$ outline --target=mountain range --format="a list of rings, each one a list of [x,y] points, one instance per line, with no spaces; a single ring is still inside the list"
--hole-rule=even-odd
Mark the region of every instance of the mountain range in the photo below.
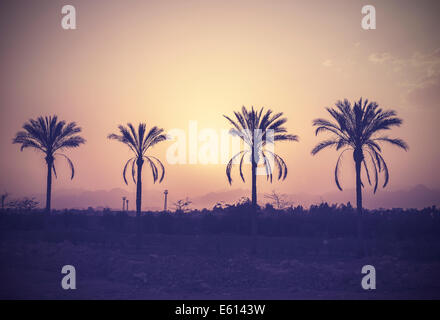
[[[122,197],[129,199],[129,210],[135,210],[135,193],[119,188],[107,190],[97,190],[69,189],[55,190],[52,195],[53,208],[58,209],[72,208],[83,209],[90,207],[97,209],[110,208],[119,210],[122,206]],[[363,203],[365,208],[422,208],[434,205],[440,205],[440,191],[421,185],[417,185],[409,188],[397,190],[379,190],[375,195],[368,189],[363,191]],[[312,204],[318,204],[322,202],[335,203],[350,203],[355,207],[355,193],[353,189],[347,189],[342,192],[337,190],[319,195],[304,193],[283,194],[284,199],[295,206],[300,204],[307,208]],[[243,197],[250,197],[250,191],[245,189],[232,189],[225,191],[210,192],[200,196],[188,197],[192,202],[190,207],[198,209],[207,208],[212,208],[216,203],[221,202],[232,204],[237,202]],[[146,190],[143,195],[143,210],[159,211],[163,209],[164,196],[162,192],[155,190]],[[168,209],[174,210],[173,202],[186,197],[173,194],[173,190],[169,190],[168,203]],[[43,206],[45,195],[41,194],[29,195],[33,197]],[[258,194],[259,205],[270,202],[263,194]]]

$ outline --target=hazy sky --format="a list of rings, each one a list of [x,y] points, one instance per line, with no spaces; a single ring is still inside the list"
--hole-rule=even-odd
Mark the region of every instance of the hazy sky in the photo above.
[[[329,149],[312,158],[310,151],[323,137],[315,137],[311,123],[314,118],[327,116],[324,107],[333,105],[339,99],[347,98],[352,101],[362,96],[378,102],[384,108],[393,108],[404,121],[404,125],[388,134],[406,139],[410,147],[409,153],[388,145],[383,150],[391,171],[390,190],[421,184],[440,189],[438,130],[440,87],[440,52],[439,23],[440,1],[255,1],[182,1],[69,1],[77,10],[77,30],[66,31],[61,28],[61,8],[65,1],[1,1],[0,10],[0,84],[0,191],[7,190],[15,194],[44,193],[46,169],[42,155],[28,149],[20,153],[18,145],[11,145],[12,138],[26,120],[42,115],[56,114],[67,121],[76,121],[83,129],[86,145],[67,152],[76,165],[76,178],[70,181],[66,164],[60,159],[57,168],[59,173],[53,189],[80,188],[90,190],[120,188],[135,190],[134,183],[125,188],[122,178],[122,167],[131,154],[127,147],[105,138],[109,133],[116,132],[118,124],[146,122],[148,126],[158,125],[168,130],[176,128],[187,130],[189,121],[197,121],[199,129],[211,128],[219,131],[230,127],[222,116],[245,106],[265,107],[284,112],[288,118],[287,127],[291,133],[299,135],[301,142],[276,145],[276,150],[287,162],[289,173],[286,181],[269,184],[260,178],[258,190],[269,191],[321,193],[336,189],[333,176],[337,153]],[[153,185],[151,172],[144,170],[144,191],[168,189],[183,195],[194,196],[208,192],[251,187],[240,182],[236,170],[232,187],[227,184],[224,164],[196,164],[172,165],[166,162],[166,150],[173,142],[165,142],[150,151],[162,159],[166,167],[166,176],[162,185]],[[366,4],[374,5],[377,12],[377,30],[361,29],[361,7]],[[347,156],[342,181],[347,188],[354,185],[354,172],[352,160]]]

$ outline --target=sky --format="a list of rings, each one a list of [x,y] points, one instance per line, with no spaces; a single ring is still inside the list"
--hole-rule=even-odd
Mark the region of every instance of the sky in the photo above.
[[[64,30],[61,26],[63,1],[7,1],[0,3],[0,190],[18,196],[45,192],[45,163],[42,155],[28,149],[20,153],[20,147],[11,143],[15,134],[28,119],[53,114],[64,120],[77,122],[87,143],[79,148],[66,152],[75,164],[76,176],[70,181],[67,163],[57,163],[58,177],[54,182],[53,193],[64,189],[103,190],[122,188],[133,193],[135,184],[124,185],[121,170],[131,154],[127,147],[105,137],[116,131],[119,124],[146,122],[148,127],[156,125],[167,130],[180,129],[187,133],[191,121],[196,121],[198,130],[212,129],[219,133],[230,127],[222,115],[231,115],[242,106],[264,107],[286,114],[288,131],[299,136],[300,141],[277,144],[274,150],[286,160],[289,171],[286,181],[269,183],[262,178],[258,182],[259,193],[275,189],[280,192],[320,194],[336,190],[333,175],[338,154],[332,149],[312,157],[310,150],[326,136],[315,137],[311,120],[328,116],[325,109],[341,99],[358,100],[361,96],[377,102],[383,109],[395,109],[404,122],[402,126],[386,134],[404,139],[410,146],[408,153],[392,146],[384,146],[384,155],[390,168],[391,179],[387,189],[396,190],[420,184],[440,190],[439,169],[440,149],[436,141],[440,92],[440,40],[438,36],[440,5],[438,1],[399,1],[395,0],[367,1],[232,1],[226,0],[190,1],[69,1],[76,9],[77,30]],[[232,187],[228,184],[224,164],[167,164],[166,154],[173,141],[166,141],[149,150],[150,154],[163,159],[167,174],[161,184],[153,184],[151,172],[144,170],[143,178],[144,192],[168,190],[179,197],[197,197],[210,192],[220,192],[237,188],[250,190],[250,184],[242,184],[235,167]],[[365,3],[376,7],[377,30],[362,30],[362,7]],[[342,172],[342,184],[348,189],[354,186],[354,165],[347,156]]]

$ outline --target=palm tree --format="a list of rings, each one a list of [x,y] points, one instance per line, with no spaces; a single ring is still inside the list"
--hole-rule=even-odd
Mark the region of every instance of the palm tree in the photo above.
[[[164,130],[155,126],[147,133],[145,123],[140,123],[137,132],[132,124],[128,122],[127,127],[120,125],[119,127],[120,135],[112,134],[108,135],[108,138],[121,142],[129,147],[134,152],[135,156],[129,159],[126,163],[123,170],[123,178],[125,183],[128,184],[126,177],[126,171],[131,162],[132,170],[132,174],[133,182],[137,185],[136,196],[136,213],[139,217],[141,213],[142,193],[142,170],[145,159],[148,163],[152,171],[154,184],[158,179],[161,183],[165,173],[165,169],[161,161],[155,157],[146,155],[147,150],[158,143],[167,139],[167,135],[163,134]],[[135,177],[137,171],[137,180]]]
[[[46,211],[50,214],[51,205],[52,170],[56,178],[57,177],[55,163],[56,156],[60,156],[66,159],[71,169],[71,179],[73,179],[75,171],[73,163],[62,151],[69,148],[76,148],[81,144],[85,143],[85,139],[77,134],[81,132],[81,128],[77,126],[75,122],[66,123],[65,121],[58,121],[57,115],[46,117],[39,117],[37,120],[31,119],[23,125],[24,131],[19,131],[13,140],[13,144],[21,144],[21,151],[26,148],[32,148],[40,151],[44,153],[47,166],[47,181],[46,204]]]
[[[247,148],[234,155],[227,164],[226,173],[229,183],[232,184],[231,172],[233,163],[240,158],[239,169],[240,177],[244,183],[243,166],[245,156],[250,157],[251,161],[252,197],[253,216],[252,227],[252,232],[255,237],[256,231],[257,190],[257,168],[260,163],[264,166],[267,180],[272,182],[273,172],[270,159],[274,162],[278,171],[278,180],[287,178],[287,166],[284,160],[278,155],[265,147],[277,141],[298,141],[298,135],[287,134],[287,129],[283,126],[288,119],[283,117],[283,113],[274,114],[270,109],[263,113],[263,107],[259,111],[252,108],[248,110],[243,106],[241,112],[234,112],[236,120],[232,120],[229,116],[224,116],[233,126],[230,130],[230,134],[238,137],[242,139]]]
[[[322,132],[329,132],[334,136],[317,144],[311,152],[313,156],[320,151],[328,147],[335,147],[337,151],[343,149],[337,160],[334,175],[336,184],[339,190],[342,190],[339,180],[339,170],[343,154],[347,151],[352,150],[355,164],[356,180],[356,198],[358,217],[358,234],[361,253],[364,255],[362,227],[362,187],[364,187],[361,177],[361,171],[363,166],[364,168],[369,185],[374,179],[374,194],[378,188],[379,173],[384,172],[384,181],[383,188],[385,188],[389,181],[389,172],[388,167],[382,155],[381,143],[386,142],[408,151],[408,146],[402,139],[390,138],[387,136],[379,136],[380,133],[393,127],[398,127],[402,124],[402,120],[396,116],[396,112],[392,110],[382,110],[376,102],[362,101],[362,97],[360,100],[354,103],[353,108],[347,99],[336,102],[336,108],[326,108],[333,118],[333,122],[323,119],[315,119],[312,124],[316,127],[315,136]],[[372,178],[368,168],[367,159],[371,162],[370,166],[374,175]]]

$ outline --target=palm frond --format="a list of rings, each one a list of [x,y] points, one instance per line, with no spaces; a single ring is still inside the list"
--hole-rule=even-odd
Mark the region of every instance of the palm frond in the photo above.
[[[134,127],[131,123],[128,123],[127,125],[130,131],[127,130],[128,135],[129,135],[133,143],[133,145],[138,153],[138,156],[141,152],[140,151],[140,142],[138,138],[138,135]],[[141,125],[142,124],[139,124],[139,129]],[[124,136],[126,135],[125,133]]]
[[[373,139],[373,141],[380,141],[387,142],[391,144],[395,145],[405,150],[406,152],[409,148],[409,147],[406,142],[401,139],[396,138],[381,137]]]
[[[281,135],[275,135],[274,137],[274,141],[299,141],[299,137],[296,135],[288,134],[285,134]]]
[[[59,153],[55,153],[55,155],[59,155],[65,158],[67,162],[68,163],[71,170],[71,181],[74,177],[75,171],[73,163],[70,158],[65,155],[66,154]]]
[[[148,157],[156,161],[159,165],[161,169],[161,175],[159,179],[159,183],[161,183],[163,180],[165,173],[165,168],[161,161],[157,158],[153,156],[150,156]]]
[[[343,154],[347,151],[350,150],[353,150],[350,148],[346,148],[348,149],[343,150],[340,154],[337,160],[337,162],[335,168],[334,174],[335,182],[337,186],[340,191],[344,191],[343,190],[340,184],[339,179],[339,171],[340,165],[342,158]]]
[[[240,160],[239,169],[239,173],[241,178],[244,183],[245,181],[245,180],[243,172],[243,166],[244,158],[246,154],[246,152],[243,152],[243,153]]]
[[[58,150],[62,150],[66,148],[75,148],[80,146],[80,145],[85,143],[85,139],[79,136],[75,136],[71,137],[64,139],[58,143],[54,145],[53,149],[54,151]]]
[[[135,158],[132,162],[132,168],[131,173],[132,171],[132,178],[135,185],[136,183],[136,176],[135,178],[136,173],[136,169],[135,164],[137,164],[137,158]]]
[[[240,151],[231,158],[228,163],[226,167],[226,173],[228,180],[229,184],[233,183],[232,182],[231,174],[232,166],[236,158],[240,156],[242,154],[246,152],[247,151]],[[243,176],[242,179],[244,179]]]
[[[153,183],[155,183],[157,181],[158,177],[158,170],[154,162],[147,156],[143,157],[147,160],[150,166],[152,172],[153,178]]]
[[[375,180],[374,178],[375,183],[374,188],[374,193],[376,193],[378,185],[378,178],[379,180],[378,173],[378,169],[376,164],[376,160],[372,153],[368,150],[367,149],[367,153],[370,155],[371,161],[372,162],[375,175]]]
[[[363,164],[366,172],[367,178],[367,180],[370,186],[371,186],[371,181],[369,172],[367,164],[365,159],[365,157],[362,161]]]
[[[381,161],[384,172],[385,180],[383,186],[383,188],[385,188],[389,181],[389,172],[388,167],[385,161],[381,155],[379,154],[378,153],[379,157],[380,161]]]
[[[319,143],[312,149],[311,154],[314,155],[321,151],[322,150],[328,147],[335,146],[339,143],[338,142],[337,140],[326,140]]]
[[[126,185],[128,185],[128,183],[126,177],[126,171],[128,166],[130,162],[134,160],[136,158],[132,157],[134,158],[130,158],[126,163],[124,166],[123,171],[123,178]]]
[[[57,179],[57,174],[56,170],[55,165],[56,164],[52,163],[52,170],[56,179]]]
[[[286,176],[287,178],[288,170],[287,165],[283,159],[277,154],[272,152],[273,151],[266,150],[265,152],[269,153],[272,156],[277,167],[278,173],[278,180],[285,180]]]
[[[266,179],[270,181],[270,183],[272,183],[273,177],[272,168],[270,164],[270,161],[264,152],[262,152],[262,156],[264,164],[264,166],[266,170]]]

